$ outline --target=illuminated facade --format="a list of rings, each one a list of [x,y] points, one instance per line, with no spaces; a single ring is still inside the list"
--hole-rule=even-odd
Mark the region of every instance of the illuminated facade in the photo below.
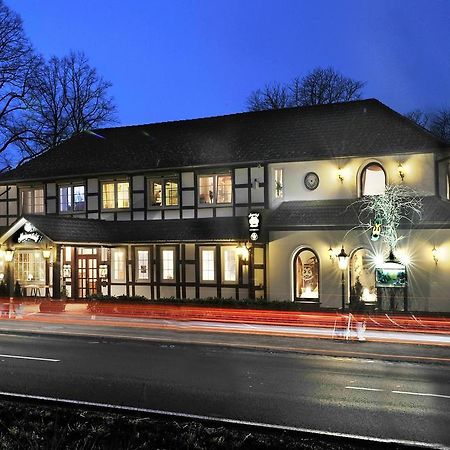
[[[151,299],[167,297],[186,298],[266,298],[301,302],[305,308],[341,308],[341,276],[335,256],[343,244],[350,258],[344,273],[344,305],[359,300],[371,308],[430,311],[450,311],[450,302],[446,295],[450,288],[450,204],[447,200],[449,147],[376,100],[365,100],[340,104],[250,113],[166,123],[104,129],[83,133],[0,177],[0,223],[1,229],[0,278],[17,281],[26,295],[48,295],[78,299],[94,295],[141,295]],[[378,195],[387,183],[410,185],[424,197],[423,219],[401,229],[402,239],[395,257],[407,262],[408,287],[391,296],[376,288],[375,277],[376,259],[386,259],[386,250],[359,229],[353,230],[358,218],[351,204],[362,195]],[[261,228],[252,229],[253,214],[260,212]]]

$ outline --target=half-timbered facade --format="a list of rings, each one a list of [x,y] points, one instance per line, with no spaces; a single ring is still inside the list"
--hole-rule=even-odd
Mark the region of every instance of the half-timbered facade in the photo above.
[[[0,224],[1,228],[0,278],[18,283],[27,295],[49,295],[77,299],[95,295],[141,295],[150,298],[265,298],[298,301],[308,305],[330,308],[341,307],[341,286],[335,256],[344,243],[350,256],[350,266],[345,275],[345,305],[358,281],[368,302],[380,301],[368,262],[369,254],[375,251],[361,231],[351,232],[357,217],[348,214],[348,206],[361,195],[374,195],[387,184],[404,183],[416,189],[425,198],[423,219],[406,233],[424,254],[408,288],[409,302],[398,309],[450,310],[447,300],[433,301],[433,296],[442,297],[449,287],[444,271],[450,268],[450,249],[448,187],[448,147],[433,136],[374,99],[340,104],[250,113],[191,120],[95,130],[77,135],[38,157],[0,176]],[[253,236],[249,220],[250,213],[259,213],[261,229]],[[438,263],[430,256],[434,244],[442,255]],[[426,287],[421,279],[429,279],[431,273],[434,281]]]

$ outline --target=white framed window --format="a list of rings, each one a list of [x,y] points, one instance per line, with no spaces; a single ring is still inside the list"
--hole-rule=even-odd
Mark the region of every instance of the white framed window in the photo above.
[[[177,207],[179,204],[179,183],[177,178],[172,177],[168,178],[158,178],[149,180],[149,208],[159,208],[164,207],[168,208],[173,207]]]
[[[63,213],[68,212],[68,213],[72,212],[85,211],[86,206],[85,193],[85,189],[84,185],[73,185],[68,186],[59,186],[59,211]]]
[[[276,168],[278,169],[274,169],[274,184],[275,198],[283,198],[283,191],[284,187],[283,180],[283,169],[281,168]]]
[[[385,193],[386,179],[386,175],[384,170],[382,166],[377,162],[373,162],[365,166],[361,173],[361,195],[379,195]]]
[[[45,284],[45,260],[40,249],[34,250],[18,250],[15,252],[14,261],[15,278],[22,284]]]
[[[111,281],[118,283],[126,281],[126,250],[123,248],[112,248],[111,251]]]
[[[222,278],[224,282],[231,283],[237,282],[238,276],[238,255],[236,247],[222,247]]]
[[[215,272],[215,247],[206,247],[200,249],[201,263],[201,281],[215,281],[216,277]]]
[[[130,206],[130,202],[129,181],[123,180],[116,180],[112,181],[104,181],[101,183],[102,199],[102,209],[106,210],[111,209],[128,209]]]
[[[31,188],[24,188],[20,189],[20,194],[21,210],[22,214],[44,214],[44,187],[33,187]]]
[[[224,205],[232,203],[232,179],[231,174],[221,174],[199,175],[198,180],[198,201],[199,205]]]
[[[141,282],[150,280],[150,253],[148,249],[141,248],[137,248],[135,254],[135,275],[136,281]]]
[[[161,253],[161,269],[162,280],[167,281],[173,281],[175,278],[175,249],[171,248],[162,248]]]

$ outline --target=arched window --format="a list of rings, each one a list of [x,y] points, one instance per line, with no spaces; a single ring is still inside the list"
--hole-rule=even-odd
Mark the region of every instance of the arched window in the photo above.
[[[386,175],[384,169],[379,163],[373,162],[365,166],[361,173],[361,195],[376,195],[383,194],[385,190],[386,180]]]
[[[358,303],[371,304],[375,304],[377,301],[377,291],[375,287],[375,273],[372,253],[366,249],[362,248],[355,251],[350,258],[349,270],[350,280],[350,300],[351,306],[357,307]]]
[[[319,297],[319,261],[317,255],[312,250],[304,248],[300,250],[296,255],[294,259],[294,294],[296,300],[309,299],[318,301]]]

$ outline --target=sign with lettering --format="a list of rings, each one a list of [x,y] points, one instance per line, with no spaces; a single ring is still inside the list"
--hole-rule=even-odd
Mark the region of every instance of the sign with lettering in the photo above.
[[[43,237],[31,223],[27,222],[26,222],[23,227],[20,231],[18,236],[17,239],[17,243],[25,243],[32,242],[37,243],[41,241]]]
[[[259,212],[250,212],[248,215],[248,220],[249,236],[251,241],[254,242],[258,240],[259,239],[261,222],[261,213]]]

